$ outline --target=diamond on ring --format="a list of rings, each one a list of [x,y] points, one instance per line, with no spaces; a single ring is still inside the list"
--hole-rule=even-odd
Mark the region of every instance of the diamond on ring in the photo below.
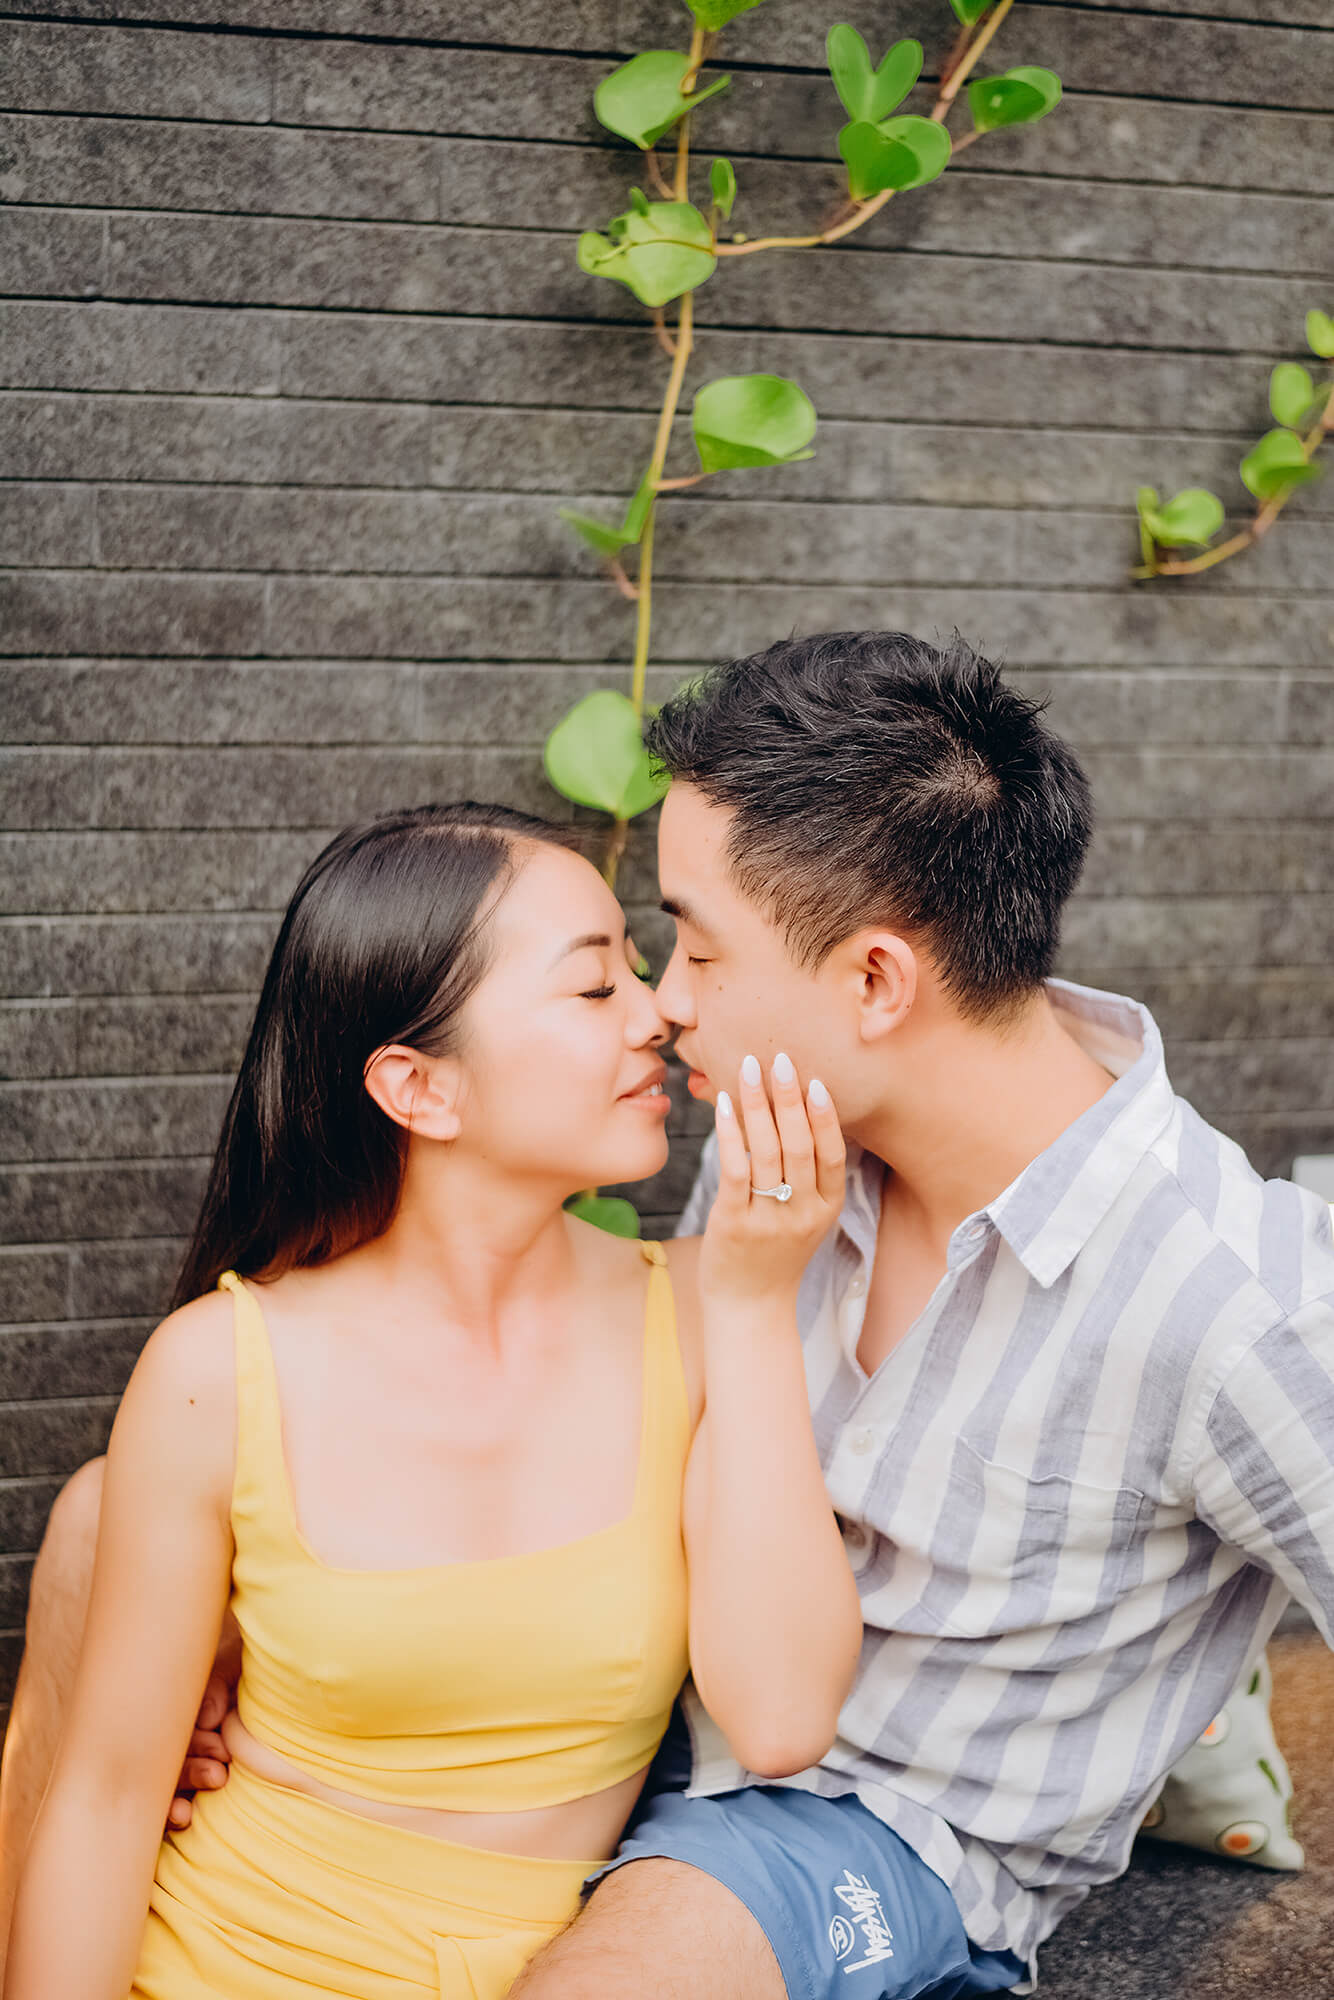
[[[751,1193],[758,1196],[766,1196],[774,1198],[781,1202],[786,1202],[792,1197],[793,1189],[785,1180],[776,1187],[761,1189],[752,1184]]]

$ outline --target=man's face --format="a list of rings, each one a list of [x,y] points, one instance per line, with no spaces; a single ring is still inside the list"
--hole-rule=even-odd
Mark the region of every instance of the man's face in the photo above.
[[[766,915],[734,888],[725,859],[732,812],[709,802],[697,788],[677,781],[663,802],[659,835],[659,877],[664,907],[678,926],[675,949],[658,988],[658,1003],[669,1020],[678,1025],[677,1053],[691,1069],[691,1094],[714,1103],[721,1088],[736,1096],[741,1061],[753,1052],[767,1071],[773,1056],[782,1049],[793,1059],[803,1083],[819,1075],[838,1097],[838,1082],[855,1056],[855,1005],[837,954],[814,974],[799,968],[789,956],[783,938]]]

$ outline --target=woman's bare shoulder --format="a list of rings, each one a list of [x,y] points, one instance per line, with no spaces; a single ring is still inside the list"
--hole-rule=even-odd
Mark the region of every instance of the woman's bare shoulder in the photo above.
[[[122,1432],[132,1432],[141,1445],[153,1439],[174,1459],[183,1452],[203,1455],[199,1470],[206,1480],[229,1470],[233,1456],[236,1416],[235,1361],[232,1300],[216,1291],[169,1313],[148,1338],[131,1375],[116,1423]]]

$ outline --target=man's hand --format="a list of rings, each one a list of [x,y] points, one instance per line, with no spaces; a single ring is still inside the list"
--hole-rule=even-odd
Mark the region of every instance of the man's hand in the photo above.
[[[208,1681],[167,1819],[168,1830],[182,1830],[191,1824],[193,1794],[200,1789],[221,1789],[227,1782],[230,1758],[219,1732],[226,1713],[233,1707],[240,1668],[241,1644],[239,1631],[229,1611],[225,1620],[212,1673]]]

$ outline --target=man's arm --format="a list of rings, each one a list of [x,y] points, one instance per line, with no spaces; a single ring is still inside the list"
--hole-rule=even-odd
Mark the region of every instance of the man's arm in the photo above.
[[[1312,1301],[1265,1333],[1230,1371],[1212,1401],[1195,1467],[1196,1511],[1224,1541],[1242,1548],[1260,1565],[1275,1575],[1311,1615],[1329,1645],[1334,1646],[1334,1296]]]

